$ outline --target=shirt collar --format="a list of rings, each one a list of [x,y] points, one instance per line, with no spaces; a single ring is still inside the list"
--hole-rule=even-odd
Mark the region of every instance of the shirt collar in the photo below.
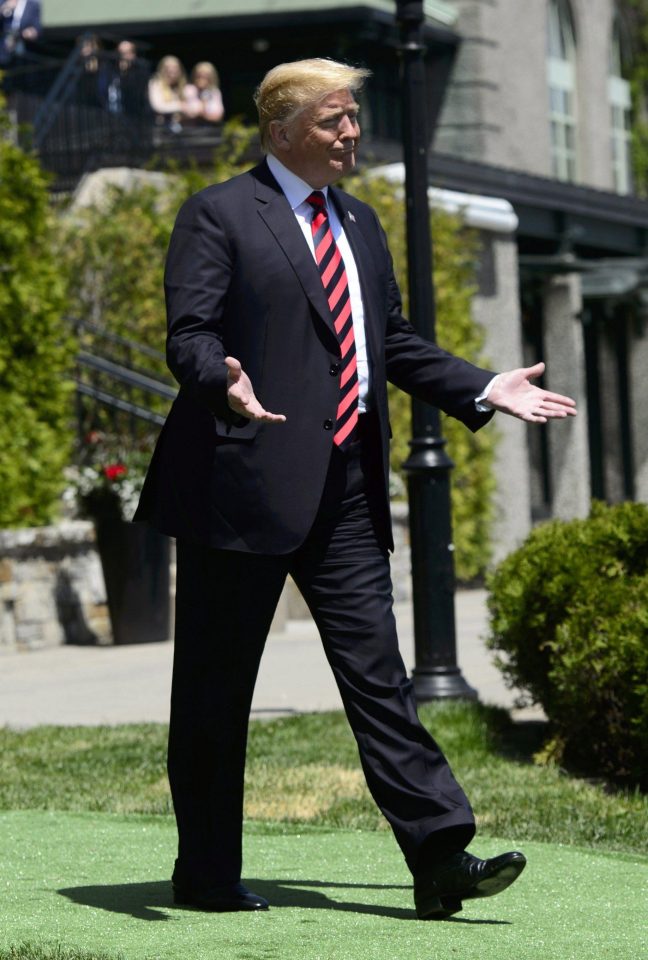
[[[266,159],[270,170],[286,197],[293,211],[305,202],[308,196],[313,192],[314,188],[288,169],[272,154],[268,154]],[[327,199],[328,187],[324,186],[320,191]]]

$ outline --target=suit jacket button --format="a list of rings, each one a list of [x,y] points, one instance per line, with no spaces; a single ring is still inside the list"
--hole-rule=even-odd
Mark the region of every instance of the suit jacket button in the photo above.
[[[332,376],[336,376],[339,373],[340,369],[340,364],[338,363],[332,363],[329,370],[329,374]]]
[[[326,430],[332,430],[333,426],[333,420],[331,419],[326,419],[323,424],[323,428]]]

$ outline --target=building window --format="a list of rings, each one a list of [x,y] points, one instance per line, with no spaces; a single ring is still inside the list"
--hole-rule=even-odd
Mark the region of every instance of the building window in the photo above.
[[[611,119],[611,156],[614,187],[617,192],[623,194],[629,193],[632,187],[631,166],[631,98],[630,85],[625,76],[625,63],[621,27],[618,15],[615,14],[612,29],[608,83],[608,97]]]
[[[563,181],[574,181],[577,176],[577,107],[576,84],[576,48],[573,21],[568,0],[550,0],[548,10],[548,32],[547,73],[548,77],[552,172],[553,176]]]

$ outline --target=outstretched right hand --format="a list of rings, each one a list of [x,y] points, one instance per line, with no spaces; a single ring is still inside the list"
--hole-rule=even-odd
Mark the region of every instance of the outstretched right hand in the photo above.
[[[272,413],[265,410],[255,395],[250,379],[243,370],[240,363],[237,359],[228,356],[224,358],[228,369],[227,380],[227,386],[228,404],[233,411],[249,419],[273,423],[285,422],[286,416]]]

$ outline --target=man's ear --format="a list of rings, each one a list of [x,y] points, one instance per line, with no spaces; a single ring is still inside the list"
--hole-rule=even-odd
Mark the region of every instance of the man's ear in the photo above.
[[[288,125],[277,120],[272,120],[269,125],[269,133],[275,151],[280,152],[288,152],[291,148],[291,140]]]

